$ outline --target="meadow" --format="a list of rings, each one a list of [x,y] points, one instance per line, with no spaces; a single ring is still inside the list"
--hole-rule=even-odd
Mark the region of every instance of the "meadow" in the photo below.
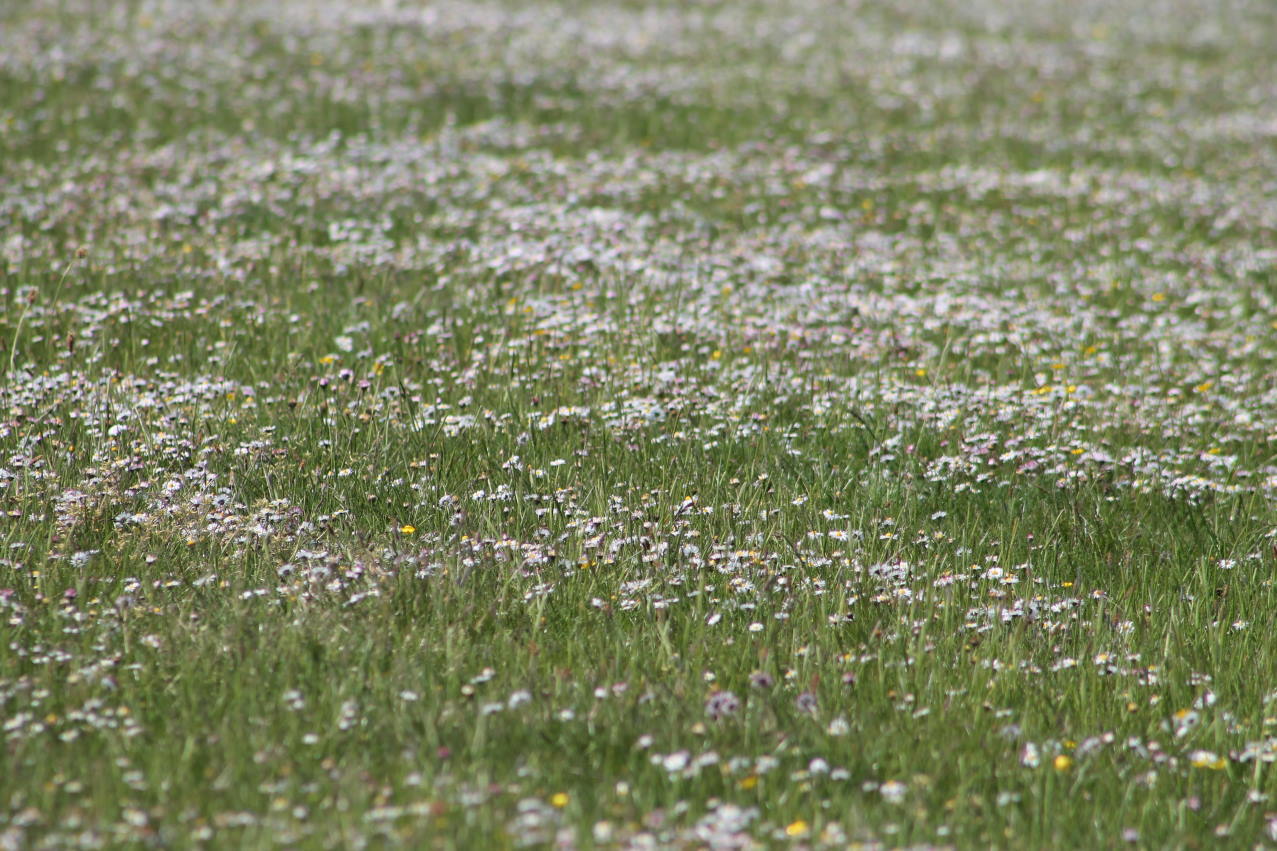
[[[1265,0],[731,0],[387,0],[8,0],[0,4],[0,848],[416,848],[1269,847],[1277,840],[1277,100],[1277,7]]]

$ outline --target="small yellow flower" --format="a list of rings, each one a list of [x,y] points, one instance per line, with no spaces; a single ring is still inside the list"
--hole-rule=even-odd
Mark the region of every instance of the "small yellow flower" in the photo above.
[[[569,797],[566,793],[560,792],[555,794],[550,798],[550,803],[555,807],[560,809],[566,807],[569,802]]]
[[[1054,769],[1058,772],[1066,772],[1073,766],[1073,759],[1065,754],[1061,754],[1056,756],[1053,762]]]
[[[798,837],[805,836],[809,831],[809,824],[804,820],[798,819],[788,825],[785,829],[786,835],[790,837]]]
[[[752,774],[741,779],[737,784],[739,789],[744,790],[749,790],[754,788],[758,785],[759,779],[757,775]]]
[[[1209,751],[1201,750],[1196,750],[1189,755],[1192,766],[1198,768],[1203,768],[1213,770],[1223,770],[1226,766],[1226,760]]]
[[[400,531],[402,534],[409,535],[413,534],[416,530],[414,526],[410,524],[406,524],[400,527]]]

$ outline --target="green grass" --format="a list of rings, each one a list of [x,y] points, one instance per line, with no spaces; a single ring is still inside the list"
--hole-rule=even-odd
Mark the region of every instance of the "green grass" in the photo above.
[[[0,846],[9,847],[846,847],[1256,847],[1277,838],[1277,658],[1268,641],[1277,608],[1277,441],[1274,153],[1275,10],[1264,2],[1192,3],[1170,15],[1127,4],[820,3],[397,3],[164,4],[67,1],[0,8]]]

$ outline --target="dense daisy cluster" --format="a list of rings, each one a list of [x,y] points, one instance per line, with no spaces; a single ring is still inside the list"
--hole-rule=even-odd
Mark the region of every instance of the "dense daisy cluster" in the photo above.
[[[1266,3],[842,3],[175,2],[68,2],[0,10],[0,740],[0,847],[233,844],[677,847],[1179,844],[1184,836],[1277,839],[1275,664],[1265,643],[1277,556],[1277,109],[1276,14]]]

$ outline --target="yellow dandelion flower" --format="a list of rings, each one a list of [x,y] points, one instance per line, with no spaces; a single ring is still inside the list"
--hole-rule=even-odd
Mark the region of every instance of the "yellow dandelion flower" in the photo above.
[[[809,831],[809,825],[804,819],[798,819],[788,825],[785,829],[786,835],[790,837],[798,837],[805,836]]]
[[[565,808],[569,802],[569,797],[566,793],[560,792],[555,794],[550,798],[550,803],[557,808]]]
[[[414,526],[410,524],[406,524],[400,527],[400,531],[402,534],[409,535],[413,534],[416,530]]]
[[[1058,772],[1066,772],[1073,766],[1073,759],[1065,754],[1061,754],[1056,756],[1053,762],[1054,769]]]

